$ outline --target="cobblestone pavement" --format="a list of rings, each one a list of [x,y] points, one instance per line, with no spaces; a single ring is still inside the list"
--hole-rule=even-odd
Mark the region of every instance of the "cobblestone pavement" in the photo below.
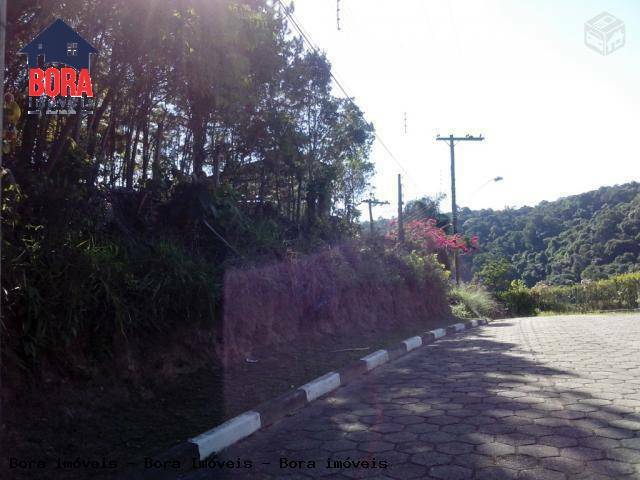
[[[252,461],[252,468],[198,470],[188,476],[190,480],[220,478],[269,479],[273,478],[382,479],[640,479],[640,315],[546,317],[504,320],[440,341],[378,369],[294,415],[228,449],[221,457],[235,462]],[[346,468],[328,468],[327,461],[351,461]],[[280,458],[287,459],[288,468],[281,468]],[[291,467],[294,460],[303,461],[300,468]],[[365,459],[369,468],[362,468]]]

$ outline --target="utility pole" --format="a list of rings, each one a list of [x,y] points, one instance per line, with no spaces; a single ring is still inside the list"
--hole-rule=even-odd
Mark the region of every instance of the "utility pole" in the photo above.
[[[367,203],[368,205],[370,224],[370,231],[372,235],[374,233],[372,208],[373,206],[382,205],[386,205],[390,203],[387,201],[380,201],[372,197],[372,198],[363,201],[362,203]]]
[[[401,174],[398,174],[398,240],[400,244],[403,244],[405,239],[404,231],[403,218],[403,210],[402,189]]]
[[[341,30],[340,21],[340,0],[337,0],[336,11],[337,26],[337,30],[339,31]]]
[[[455,144],[460,141],[482,141],[485,139],[481,134],[478,138],[467,134],[465,137],[455,137],[451,134],[447,137],[443,137],[437,136],[436,141],[442,141],[447,142],[450,148],[451,168],[451,187],[452,209],[452,229],[454,235],[458,233],[457,224],[456,184],[455,183]],[[454,265],[456,285],[460,283],[459,261],[457,249],[454,249]]]
[[[404,112],[404,133],[406,134],[408,133],[407,122],[407,114],[408,113]]]

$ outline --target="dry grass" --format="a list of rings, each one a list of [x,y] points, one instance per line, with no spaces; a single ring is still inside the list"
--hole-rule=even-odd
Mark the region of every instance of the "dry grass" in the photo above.
[[[430,261],[416,262],[412,256],[388,251],[376,251],[352,245],[343,245],[312,255],[259,268],[229,271],[225,278],[225,310],[219,354],[226,366],[231,366],[265,348],[286,349],[294,343],[370,330],[387,331],[408,325],[425,324],[431,319],[448,318],[450,314],[446,293],[446,283],[439,267]]]

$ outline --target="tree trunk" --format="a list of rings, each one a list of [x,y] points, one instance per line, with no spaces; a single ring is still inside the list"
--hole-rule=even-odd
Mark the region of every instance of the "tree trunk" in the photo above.
[[[47,173],[50,174],[61,157],[65,150],[68,136],[71,132],[75,122],[68,119],[65,124],[61,131],[60,136],[54,147],[47,166]]]
[[[125,147],[125,151],[123,159],[122,168],[125,182],[124,182],[128,189],[130,183],[129,179],[129,175],[131,175],[131,182],[132,184],[133,172],[129,173],[129,160],[131,153],[131,147],[135,126],[130,126],[128,130],[127,135]]]
[[[160,160],[160,155],[162,146],[164,125],[164,119],[159,122],[156,135],[154,156],[153,160],[152,169],[152,177],[155,181],[160,180],[161,171]]]
[[[182,150],[179,165],[179,171],[183,174],[188,174],[189,161],[189,153],[191,149],[191,141],[192,135],[189,130],[185,136],[184,143],[182,147]]]
[[[20,153],[21,160],[27,165],[31,163],[32,156],[35,144],[38,126],[39,117],[36,115],[26,115],[26,119],[23,130]]]
[[[193,174],[199,177],[202,173],[205,157],[205,153],[206,133],[205,122],[200,117],[200,115],[197,115],[192,118],[191,124],[191,128],[193,136]]]
[[[215,147],[213,151],[213,159],[212,157],[213,165],[213,182],[214,188],[218,188],[220,183],[220,166],[222,155],[222,143],[218,142]],[[214,140],[212,137],[212,143]]]
[[[137,148],[139,141],[140,128],[136,126],[132,148],[129,156],[127,168],[127,189],[130,190],[133,188],[133,180],[136,164]]]
[[[81,115],[77,115],[75,121],[74,129],[73,134],[73,140],[77,143],[79,142],[82,123],[82,117]]]
[[[299,229],[300,224],[301,212],[301,206],[302,184],[302,179],[300,176],[298,179],[297,191],[296,204],[296,210],[295,223],[298,229]]]
[[[47,134],[50,124],[52,115],[44,115],[38,123],[38,128],[33,156],[34,163],[37,165],[41,164],[47,141]]]
[[[142,171],[141,173],[143,181],[147,179],[147,173],[149,161],[149,145],[149,120],[147,116],[143,123],[143,138],[142,167]]]
[[[89,156],[93,156],[95,152],[95,148],[97,140],[97,132],[102,118],[107,108],[111,103],[112,99],[114,98],[113,89],[109,89],[102,103],[98,109],[91,117],[91,121],[88,121],[87,148],[87,152]]]

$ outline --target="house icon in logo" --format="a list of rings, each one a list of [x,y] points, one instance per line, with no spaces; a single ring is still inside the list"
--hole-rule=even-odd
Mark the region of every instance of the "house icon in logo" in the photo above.
[[[19,53],[27,55],[28,68],[37,68],[49,64],[62,64],[79,70],[84,69],[89,69],[90,63],[90,54],[94,54],[99,51],[80,36],[77,32],[61,19],[57,19],[53,23],[34,38],[31,42],[21,49]],[[41,56],[41,64],[38,63]]]

